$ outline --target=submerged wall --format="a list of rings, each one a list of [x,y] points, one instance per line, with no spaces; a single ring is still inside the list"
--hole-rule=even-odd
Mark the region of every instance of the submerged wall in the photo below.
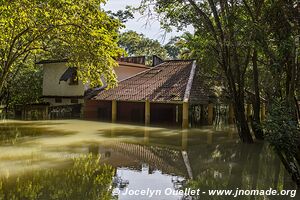
[[[85,105],[83,109],[83,113],[84,119],[92,120],[105,121],[111,121],[111,101],[104,101],[90,100],[86,100],[85,103]]]

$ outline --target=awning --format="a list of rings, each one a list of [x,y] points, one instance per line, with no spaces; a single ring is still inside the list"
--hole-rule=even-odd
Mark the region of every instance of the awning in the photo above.
[[[59,81],[66,81],[71,78],[76,76],[76,68],[72,67],[69,67],[63,74],[60,78]]]

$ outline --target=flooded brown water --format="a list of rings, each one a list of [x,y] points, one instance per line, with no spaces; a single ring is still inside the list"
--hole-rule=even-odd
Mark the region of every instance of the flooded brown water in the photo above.
[[[186,188],[193,188],[208,192],[213,189],[252,189],[267,190],[271,188],[278,190],[292,190],[296,188],[289,175],[281,164],[278,158],[266,144],[257,142],[251,145],[240,144],[237,136],[233,127],[227,127],[219,130],[209,127],[187,130],[163,128],[73,120],[58,120],[54,121],[5,121],[0,123],[0,199],[113,199],[127,200],[154,199],[192,199],[179,193],[152,195],[154,196],[137,196],[125,194],[129,191],[152,190],[168,190],[176,191]],[[235,198],[223,196],[212,196],[202,193],[199,199],[299,199],[298,195],[294,197],[277,195],[271,196],[239,196]]]

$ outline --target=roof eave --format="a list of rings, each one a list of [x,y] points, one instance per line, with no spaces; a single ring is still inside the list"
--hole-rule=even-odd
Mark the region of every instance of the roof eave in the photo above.
[[[196,60],[193,60],[192,68],[191,69],[190,74],[186,88],[183,100],[183,102],[188,102],[189,100],[190,95],[193,81],[195,75],[196,69]]]
[[[42,60],[38,62],[34,63],[37,64],[48,64],[57,63],[61,63],[68,62],[68,59],[58,59],[54,60]]]

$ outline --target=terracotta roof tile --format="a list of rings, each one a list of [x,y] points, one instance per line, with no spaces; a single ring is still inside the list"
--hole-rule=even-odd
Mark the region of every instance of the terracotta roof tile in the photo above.
[[[216,100],[216,98],[214,92],[210,87],[207,82],[208,78],[201,74],[199,69],[197,69],[193,80],[191,92],[190,93],[189,102],[193,104],[208,104],[208,103]]]
[[[150,69],[125,80],[120,82],[116,88],[111,89],[102,91],[95,97],[92,99],[101,100],[108,100],[131,101],[143,101],[147,99],[153,102],[183,101],[185,92],[190,75],[193,63],[194,62],[190,60],[186,61],[178,60],[179,61],[167,61],[157,66]]]

